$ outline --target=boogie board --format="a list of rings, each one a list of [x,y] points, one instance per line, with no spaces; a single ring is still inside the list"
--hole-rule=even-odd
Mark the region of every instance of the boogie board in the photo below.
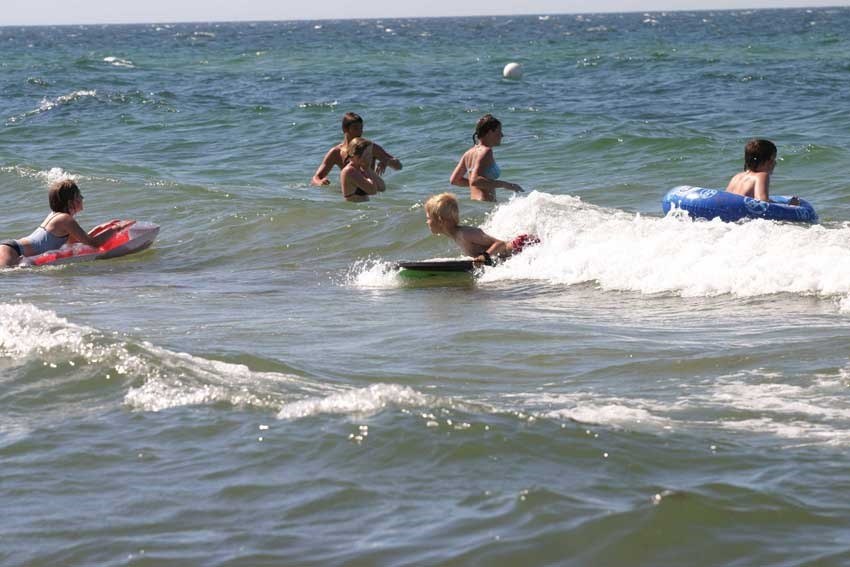
[[[111,236],[104,244],[96,248],[80,243],[62,246],[59,250],[48,251],[36,256],[22,257],[20,266],[42,266],[80,262],[118,257],[141,251],[149,247],[155,239],[160,229],[159,225],[147,222],[129,221],[110,221],[96,227],[89,233],[94,236],[119,223],[126,223],[126,226]]]
[[[407,278],[425,278],[437,276],[441,276],[445,277],[454,275],[467,276],[471,275],[476,269],[472,260],[432,260],[430,261],[406,262],[400,262],[396,264],[400,276]]]

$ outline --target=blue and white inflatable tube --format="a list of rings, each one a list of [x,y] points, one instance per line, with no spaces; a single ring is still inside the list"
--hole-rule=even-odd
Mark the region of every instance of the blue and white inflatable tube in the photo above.
[[[718,218],[725,222],[732,222],[745,218],[758,218],[781,221],[815,223],[819,220],[813,206],[803,199],[799,199],[799,207],[787,204],[791,198],[786,196],[771,196],[771,203],[721,190],[682,185],[673,188],[663,197],[662,204],[665,215],[674,207],[686,211],[693,218],[711,219]]]

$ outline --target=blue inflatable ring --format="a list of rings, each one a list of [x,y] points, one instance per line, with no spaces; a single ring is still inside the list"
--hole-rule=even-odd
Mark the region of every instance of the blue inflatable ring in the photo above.
[[[673,188],[663,197],[662,204],[665,215],[674,207],[687,211],[691,217],[706,219],[720,218],[723,222],[731,222],[746,218],[758,218],[781,221],[816,223],[818,218],[814,208],[805,200],[799,198],[799,207],[787,204],[791,198],[787,196],[771,196],[771,203],[721,190],[682,185]]]

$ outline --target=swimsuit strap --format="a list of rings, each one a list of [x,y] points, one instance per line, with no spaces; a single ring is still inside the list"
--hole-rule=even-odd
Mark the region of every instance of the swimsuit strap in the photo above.
[[[47,230],[45,226],[45,225],[49,223],[52,218],[57,214],[59,213],[55,212],[52,212],[47,218],[39,227],[45,230]]]
[[[45,225],[48,224],[53,217],[59,214],[58,212],[53,212],[44,222],[42,225],[39,225],[39,228],[41,228],[47,232],[58,238],[66,238],[70,236],[70,233],[63,236],[56,235],[48,231]]]

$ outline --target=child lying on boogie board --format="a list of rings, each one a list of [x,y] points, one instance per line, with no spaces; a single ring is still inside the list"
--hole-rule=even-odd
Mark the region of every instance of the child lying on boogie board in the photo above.
[[[39,255],[47,251],[56,250],[67,244],[78,242],[96,248],[106,242],[112,235],[130,225],[133,221],[114,221],[100,226],[88,233],[83,230],[74,217],[83,210],[83,195],[74,181],[70,179],[63,179],[51,184],[48,193],[49,205],[52,211],[38,228],[28,236],[20,239],[3,240],[0,244],[0,268],[19,266],[23,257]]]
[[[459,225],[459,208],[456,196],[451,193],[443,193],[431,197],[425,202],[426,221],[433,234],[442,234],[452,238],[464,253],[472,257],[477,264],[493,265],[493,258],[505,258],[522,251],[524,247],[539,243],[538,237],[526,234],[519,235],[509,242],[502,241],[489,235],[479,228]]]

